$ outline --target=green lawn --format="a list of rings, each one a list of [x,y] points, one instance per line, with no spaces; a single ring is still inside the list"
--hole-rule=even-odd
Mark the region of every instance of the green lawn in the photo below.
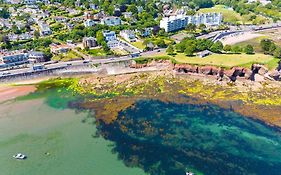
[[[195,64],[198,65],[211,65],[229,68],[236,66],[244,66],[250,68],[251,64],[254,63],[258,63],[268,65],[266,64],[270,65],[270,69],[271,68],[278,65],[276,61],[273,57],[269,55],[259,54],[250,55],[244,54],[213,54],[206,57],[202,58],[196,56],[192,57],[188,57],[186,56],[182,53],[178,53],[177,55],[173,57],[175,60],[181,63]]]
[[[249,44],[253,46],[255,51],[255,52],[262,53],[262,50],[260,46],[260,43],[262,39],[269,39],[269,37],[267,36],[260,36],[260,37],[252,39],[245,41],[235,44],[236,45],[237,45],[244,48],[245,46]]]
[[[71,50],[71,51],[68,52],[64,54],[59,54],[52,57],[52,60],[61,61],[69,61],[73,59],[81,58],[81,56],[80,56],[75,52]]]
[[[199,10],[199,13],[207,13],[211,12],[222,13],[223,17],[223,21],[225,22],[236,23],[249,23],[248,19],[246,17],[242,16],[238,13],[233,10],[229,9],[222,5],[216,5],[215,7],[211,8],[204,8]]]
[[[145,45],[143,45],[143,41],[137,41],[135,42],[131,42],[129,43],[136,47],[142,50],[145,49]]]
[[[93,49],[85,50],[81,51],[92,56],[105,56],[106,54],[102,48],[96,48],[98,49]]]

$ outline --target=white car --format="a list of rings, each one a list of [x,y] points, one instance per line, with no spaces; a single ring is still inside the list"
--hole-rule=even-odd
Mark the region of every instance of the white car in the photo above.
[[[19,153],[15,155],[14,154],[13,158],[21,160],[23,160],[27,158],[27,156],[23,154]]]

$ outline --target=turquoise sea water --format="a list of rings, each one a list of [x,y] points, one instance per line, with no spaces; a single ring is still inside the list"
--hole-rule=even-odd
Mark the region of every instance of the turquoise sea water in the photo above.
[[[7,102],[0,105],[0,175],[41,175],[54,175],[61,174],[74,175],[79,174],[88,175],[142,175],[146,174],[157,175],[184,175],[186,171],[193,171],[197,174],[216,175],[264,174],[281,175],[281,135],[279,130],[233,112],[211,104],[187,104],[165,103],[160,101],[147,99],[141,100],[132,106],[120,112],[117,120],[110,124],[100,123],[96,126],[94,117],[94,111],[87,111],[75,110],[76,106],[69,107],[69,102],[81,102],[81,98],[73,96],[63,90],[52,90],[33,94],[16,101]],[[28,159],[24,161],[13,160],[12,155],[18,152],[28,154]]]
[[[191,170],[197,174],[218,175],[239,175],[260,174],[281,175],[281,135],[277,128],[269,127],[257,121],[247,118],[236,113],[211,104],[186,104],[166,103],[155,100],[142,100],[137,102],[134,106],[121,112],[118,119],[113,123],[109,125],[103,124],[99,128],[109,140],[115,142],[114,150],[123,160],[127,164],[140,167],[146,171],[153,175],[163,174],[168,175],[183,175],[186,171]]]
[[[7,102],[0,105],[0,175],[92,175],[120,175],[125,172],[131,175],[144,175],[145,173],[139,168],[132,168],[126,167],[122,161],[118,159],[117,154],[112,153],[113,142],[106,140],[101,137],[96,138],[96,128],[94,124],[94,118],[89,118],[89,112],[84,112],[78,113],[71,109],[67,109],[64,102],[68,101],[69,97],[60,94],[59,96],[54,92],[46,92],[46,94],[34,95],[23,100]],[[19,152],[26,154],[29,157],[23,161],[13,159],[11,156]]]

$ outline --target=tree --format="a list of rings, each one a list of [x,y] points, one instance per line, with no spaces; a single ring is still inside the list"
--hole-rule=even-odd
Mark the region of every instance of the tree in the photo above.
[[[210,50],[213,52],[218,53],[222,51],[223,49],[223,44],[219,41],[215,42],[211,47]]]
[[[159,39],[158,40],[157,39],[155,43],[158,47],[162,48],[165,48],[166,46],[165,41],[163,39]]]
[[[173,45],[169,45],[166,51],[167,54],[170,55],[174,55],[174,49]]]
[[[184,52],[186,55],[187,56],[193,56],[193,54],[196,48],[194,45],[190,45],[188,46],[187,46]]]
[[[34,32],[34,36],[37,40],[40,36],[40,34],[38,30],[37,30],[35,31]]]
[[[137,7],[135,6],[137,5],[132,4],[134,5],[130,5],[127,9],[126,11],[129,12],[133,12],[131,13],[136,14],[138,11]]]
[[[0,18],[3,18],[8,19],[10,16],[10,14],[7,8],[1,8],[0,11]]]
[[[265,53],[269,54],[270,52],[270,48],[274,46],[271,45],[275,45],[272,41],[272,40],[267,39],[263,39],[260,43],[260,45],[262,49],[264,52]]]
[[[244,47],[244,52],[247,54],[253,54],[254,53],[254,49],[253,46],[248,44],[249,45],[246,45],[245,49]]]
[[[102,31],[100,30],[98,32],[97,30],[96,36],[97,42],[100,46],[104,41],[104,36]]]
[[[204,24],[200,24],[198,28],[202,31],[206,30],[206,25]]]
[[[225,45],[223,49],[223,50],[227,52],[231,51],[231,45]]]
[[[242,49],[237,45],[235,47],[234,45],[231,49],[232,52],[237,53],[241,53]]]
[[[281,58],[281,48],[279,47],[278,46],[275,50],[273,55],[275,56],[273,57]]]
[[[106,42],[104,40],[101,44],[104,51],[107,53],[110,51],[110,48],[108,47]]]
[[[190,32],[195,31],[196,27],[196,25],[191,23],[190,23],[186,26],[186,30],[188,30]]]

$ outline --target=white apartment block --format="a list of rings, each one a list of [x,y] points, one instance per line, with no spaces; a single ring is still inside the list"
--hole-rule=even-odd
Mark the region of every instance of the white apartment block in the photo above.
[[[248,0],[248,3],[252,3],[259,2],[263,5],[267,5],[267,4],[271,3],[271,0]]]
[[[199,14],[192,16],[182,15],[176,15],[168,17],[164,17],[160,22],[160,28],[166,29],[165,30],[166,32],[170,32],[185,28],[187,25],[191,23],[197,25],[204,24],[208,26],[216,26],[221,24],[222,22],[222,14],[220,13],[201,13],[203,14]]]
[[[136,37],[134,31],[130,30],[124,30],[120,31],[120,36],[124,38],[126,41],[131,42],[136,42]]]

